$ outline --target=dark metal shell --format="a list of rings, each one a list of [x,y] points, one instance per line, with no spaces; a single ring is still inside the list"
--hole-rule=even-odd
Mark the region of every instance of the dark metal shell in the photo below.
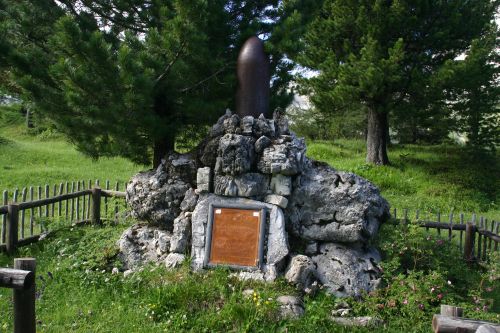
[[[248,39],[243,46],[239,54],[237,64],[237,74],[239,86],[236,96],[236,113],[241,117],[250,115],[257,118],[261,113],[267,118],[272,118],[269,109],[269,93],[270,89],[269,60],[264,51],[264,44],[258,37],[254,36]]]

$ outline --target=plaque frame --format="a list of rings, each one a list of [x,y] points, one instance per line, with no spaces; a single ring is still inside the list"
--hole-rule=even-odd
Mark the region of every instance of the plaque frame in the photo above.
[[[267,217],[267,208],[265,205],[251,204],[233,204],[211,203],[209,206],[209,212],[205,243],[205,255],[203,267],[207,268],[226,267],[237,270],[254,271],[258,271],[262,269],[264,258],[264,249],[267,239],[265,239],[266,235]],[[260,212],[259,230],[258,251],[257,257],[258,263],[254,266],[249,266],[234,264],[215,264],[210,262],[212,239],[212,235],[214,220],[214,216],[215,210],[220,208],[221,209],[227,208],[231,209],[252,210]]]

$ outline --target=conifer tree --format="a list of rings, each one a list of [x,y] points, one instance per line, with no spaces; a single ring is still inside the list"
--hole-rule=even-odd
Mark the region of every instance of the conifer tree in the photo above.
[[[232,101],[236,89],[235,66],[239,48],[250,35],[271,33],[277,21],[275,7],[278,1],[182,0],[153,1],[147,0],[31,0],[0,0],[0,71],[7,70],[12,74],[11,79],[22,88],[23,99],[31,101],[40,113],[51,119],[57,126],[80,150],[93,157],[119,155],[141,163],[148,163],[154,150],[154,166],[174,146],[175,136],[188,129],[196,129],[212,120],[227,107],[233,107]],[[273,53],[271,66],[274,77],[273,91],[280,105],[286,101],[286,66],[279,55]]]
[[[439,78],[447,62],[454,59],[468,49],[472,40],[485,34],[497,8],[499,1],[481,0],[470,1],[466,0],[449,1],[433,0],[324,0],[316,16],[306,30],[303,40],[304,50],[294,58],[299,64],[318,71],[319,75],[305,81],[305,87],[312,93],[312,101],[317,108],[327,114],[336,110],[357,109],[361,107],[367,110],[367,162],[377,164],[389,164],[387,149],[389,130],[389,115],[395,113],[416,112],[434,110],[432,104],[444,100]]]

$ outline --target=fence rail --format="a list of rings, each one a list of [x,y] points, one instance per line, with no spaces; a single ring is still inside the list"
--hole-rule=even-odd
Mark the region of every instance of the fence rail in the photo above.
[[[120,192],[120,183],[116,182],[114,189],[110,189],[110,182],[106,181],[104,190],[99,187],[99,179],[94,182],[90,181],[67,182],[52,186],[52,197],[49,184],[45,186],[43,191],[41,186],[36,187],[23,188],[19,199],[19,189],[14,190],[9,197],[9,192],[3,190],[3,206],[0,206],[0,216],[2,220],[0,238],[0,251],[12,252],[18,247],[38,241],[43,234],[50,231],[48,225],[50,223],[56,226],[61,225],[89,223],[100,224],[103,212],[106,217],[111,212],[109,198],[125,198],[125,192]],[[116,223],[119,210],[118,204],[114,202],[114,219]],[[37,198],[33,193],[38,193]],[[104,200],[104,206],[100,202]],[[45,192],[45,197],[41,194]]]
[[[482,216],[479,217],[479,224],[477,221],[476,214],[472,214],[470,221],[466,221],[464,214],[460,213],[457,220],[453,213],[447,214],[448,222],[441,222],[442,216],[440,212],[436,213],[436,221],[426,220],[420,219],[420,210],[415,210],[415,222],[421,227],[425,228],[428,233],[430,229],[435,229],[439,237],[443,231],[447,231],[449,242],[458,235],[458,247],[463,253],[464,259],[469,262],[478,261],[486,261],[488,258],[488,253],[495,252],[499,250],[500,237],[499,233],[500,223],[494,220],[489,223],[487,219]],[[399,223],[407,224],[412,223],[408,213],[408,209],[403,209],[402,217],[398,217],[398,209],[393,210],[392,218]]]

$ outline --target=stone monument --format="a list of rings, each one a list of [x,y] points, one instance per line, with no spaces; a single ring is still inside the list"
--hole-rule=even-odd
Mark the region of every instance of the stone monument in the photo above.
[[[132,216],[148,223],[135,226],[126,231],[120,239],[121,256],[126,265],[132,269],[148,261],[163,262],[169,267],[175,267],[186,256],[190,256],[193,270],[209,269],[212,265],[223,264],[238,270],[241,276],[270,281],[282,276],[306,291],[319,283],[336,296],[358,295],[363,291],[373,290],[380,282],[379,253],[368,244],[378,231],[379,226],[389,215],[389,206],[376,187],[368,181],[354,174],[335,170],[326,164],[306,158],[306,143],[289,130],[287,118],[278,111],[266,119],[265,112],[269,97],[253,84],[266,76],[265,89],[269,90],[268,72],[251,66],[268,66],[261,53],[253,64],[243,61],[245,68],[238,67],[238,73],[264,73],[250,79],[240,78],[238,115],[227,111],[212,127],[206,138],[189,154],[168,154],[156,170],[142,172],[132,178],[127,187],[127,200]],[[239,59],[252,58],[263,50],[262,43],[253,36],[245,45]],[[238,241],[249,244],[239,249],[233,244]]]

